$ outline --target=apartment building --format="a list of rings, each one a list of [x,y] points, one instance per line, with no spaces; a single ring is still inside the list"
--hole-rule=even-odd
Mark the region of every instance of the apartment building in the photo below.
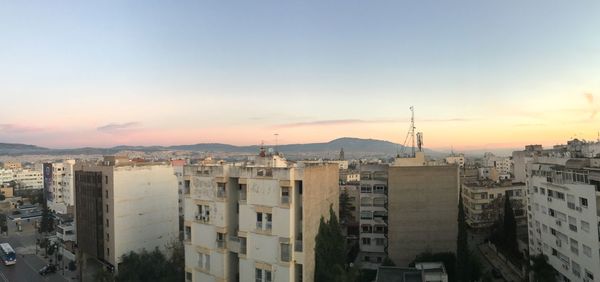
[[[44,190],[48,208],[56,213],[61,214],[73,213],[75,201],[74,192],[74,173],[73,168],[75,164],[75,160],[66,160],[61,162],[47,163],[43,163],[43,176]]]
[[[509,196],[517,222],[525,224],[526,220],[526,215],[525,211],[527,199],[526,196],[526,187],[525,183],[513,183],[509,180],[498,183],[491,181],[481,181],[467,182],[462,184],[462,195],[467,225],[473,229],[482,229],[491,227],[504,213],[504,200],[506,195]]]
[[[512,173],[512,161],[510,157],[505,157],[495,156],[493,153],[487,152],[485,153],[484,154],[483,161],[483,165],[484,167],[488,167],[495,168],[499,174],[508,174]]]
[[[13,171],[14,174],[13,179],[21,189],[43,189],[44,187],[43,178],[43,174],[42,170],[32,169],[18,169]]]
[[[99,163],[79,163],[75,165],[75,186],[77,238],[80,254],[85,262],[88,258],[100,261],[108,268],[116,271],[123,255],[131,251],[138,252],[144,249],[150,251],[158,248],[164,251],[168,245],[178,239],[178,204],[177,179],[170,164],[157,162],[132,162],[126,157],[115,157],[109,156]]]
[[[1,167],[7,170],[15,170],[22,169],[22,164],[19,162],[15,162],[7,161],[9,162],[4,162]]]
[[[186,281],[313,281],[315,264],[314,257],[315,238],[317,234],[321,217],[328,218],[330,206],[337,212],[339,203],[339,166],[335,164],[296,164],[289,162],[277,155],[268,155],[262,150],[260,155],[250,162],[226,164],[206,164],[188,165],[184,167],[185,203],[184,233]]]
[[[398,266],[406,266],[419,254],[428,250],[435,252],[455,251],[456,247],[457,222],[459,189],[459,165],[449,165],[429,166],[422,152],[417,152],[414,158],[396,158],[392,165],[380,164],[369,164],[361,166],[360,229],[360,252],[357,260],[363,268],[376,269],[388,255]]]
[[[360,185],[340,185],[340,193],[346,193],[348,196],[348,205],[350,218],[348,221],[340,220],[340,223],[346,226],[345,235],[353,239],[358,239],[359,233],[359,225],[360,215],[359,211],[360,201]]]
[[[172,159],[171,164],[173,167],[175,176],[177,177],[178,189],[178,213],[180,218],[183,219],[184,213],[185,191],[184,178],[183,174],[184,170],[184,165],[186,165],[188,161],[184,160],[173,160]],[[184,228],[180,225],[180,229]]]
[[[587,147],[585,143],[577,146],[556,146],[551,150],[545,150],[536,155],[532,156],[532,160],[526,166],[528,201],[528,217],[529,249],[530,255],[543,254],[549,258],[549,262],[559,273],[560,281],[597,281],[600,277],[600,259],[599,255],[600,245],[598,226],[600,211],[600,159],[585,154],[581,147]],[[597,146],[599,143],[591,143],[590,146]]]
[[[453,154],[452,155],[445,158],[446,163],[449,164],[456,164],[460,167],[458,168],[464,168],[465,164],[465,158],[463,154],[456,154],[458,155]]]

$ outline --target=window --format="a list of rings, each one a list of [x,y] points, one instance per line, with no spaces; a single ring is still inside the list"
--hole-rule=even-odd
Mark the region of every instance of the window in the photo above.
[[[266,213],[266,228],[264,229],[271,230],[272,228],[272,214],[270,213]]]
[[[287,187],[282,187],[281,190],[281,203],[284,204],[289,204],[289,188]]]
[[[109,219],[106,219],[106,227],[109,227]]]
[[[217,198],[225,198],[226,196],[226,184],[224,183],[217,183]]]
[[[217,248],[224,249],[222,248],[226,248],[226,246],[225,235],[226,234],[217,232],[216,240],[217,242]]]
[[[363,258],[365,262],[369,262],[370,261],[370,257],[368,256],[364,256],[364,258]]]
[[[545,195],[545,188],[541,188],[540,186],[540,194]]]
[[[362,238],[362,244],[365,245],[370,245],[371,243],[371,238]]]
[[[106,213],[109,213],[109,206],[110,205],[106,204]]]
[[[382,257],[377,257],[377,263],[381,263],[382,261]]]
[[[105,176],[105,184],[108,184],[108,176]]]
[[[201,269],[208,271],[210,271],[210,255],[208,254],[202,253],[198,253],[198,267]]]
[[[583,207],[587,208],[588,206],[588,200],[585,198],[580,197],[580,205]]]
[[[110,248],[107,248],[106,250],[107,256],[110,256]]]
[[[554,191],[549,189],[548,190],[548,196],[550,197],[554,197]]]
[[[368,211],[364,211],[362,212],[361,213],[361,219],[373,219],[373,215],[372,212]]]
[[[361,228],[362,233],[372,233],[372,226],[370,225],[362,225]]]
[[[246,194],[247,196],[246,190],[247,192],[247,188],[246,184],[239,184],[239,200],[246,201],[247,197]]]
[[[556,192],[556,197],[559,199],[564,200],[565,198],[565,194],[561,192]]]
[[[110,240],[110,234],[108,233],[106,233],[106,241],[109,242]]]
[[[186,272],[186,282],[188,281],[191,282],[192,280],[192,273],[188,272]]]
[[[594,280],[594,277],[592,273],[586,269],[585,271],[586,275],[586,277],[592,281]]]
[[[584,231],[589,233],[590,228],[590,224],[587,222],[582,220],[581,223],[581,229]]]
[[[197,205],[196,221],[197,220],[206,223],[210,221],[210,206],[206,205]]]
[[[385,239],[383,238],[376,238],[375,240],[375,244],[378,246],[383,246],[385,243]]]
[[[372,191],[372,190],[371,186],[367,185],[362,185],[361,188],[361,193],[371,193]]]
[[[262,229],[263,223],[263,213],[257,212],[256,223],[256,228],[258,229]]]
[[[538,193],[538,187],[536,186],[534,186],[534,192],[537,193]]]
[[[272,275],[271,271],[257,268],[255,270],[255,281],[258,282],[271,282],[272,280]]]
[[[281,250],[281,261],[286,262],[290,262],[291,260],[291,244],[287,243],[282,243],[280,244]]]
[[[105,198],[109,199],[107,198],[109,198],[108,191],[109,190],[105,190]]]
[[[592,252],[590,247],[584,244],[582,244],[583,248],[583,253],[587,256],[591,258],[591,254]]]

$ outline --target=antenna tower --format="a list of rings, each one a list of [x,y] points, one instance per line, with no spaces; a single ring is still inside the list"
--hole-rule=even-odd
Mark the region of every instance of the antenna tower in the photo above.
[[[404,156],[406,148],[408,144],[408,140],[410,137],[411,141],[411,157],[415,157],[415,130],[416,128],[414,122],[414,107],[410,106],[411,115],[411,119],[410,126],[405,139],[402,150],[402,153]]]

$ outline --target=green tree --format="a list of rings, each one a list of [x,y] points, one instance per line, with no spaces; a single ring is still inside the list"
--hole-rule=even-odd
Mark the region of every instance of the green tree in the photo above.
[[[114,282],[115,280],[115,278],[113,274],[109,271],[104,268],[106,267],[101,267],[101,268],[97,270],[93,277],[94,281],[97,282]]]
[[[339,209],[340,221],[342,225],[346,225],[350,222],[352,222],[355,220],[353,215],[351,211],[351,208],[352,204],[349,195],[347,191],[343,191],[340,195],[339,204]]]
[[[51,212],[47,207],[43,209],[41,219],[39,230],[40,233],[50,233],[54,231],[54,220],[52,216]]]
[[[344,281],[339,279],[345,278],[347,270],[346,265],[346,251],[345,240],[343,235],[336,215],[331,205],[329,221],[325,222],[325,218],[321,217],[318,233],[315,239],[315,282],[332,281]]]
[[[457,281],[469,281],[470,272],[469,265],[469,259],[468,238],[467,229],[464,208],[463,209],[462,187],[460,193],[458,209],[458,234],[457,238],[456,265]]]
[[[510,255],[516,256],[519,254],[517,238],[516,229],[516,222],[511,202],[510,197],[507,190],[505,198],[504,208],[503,225],[503,232],[502,236],[503,240],[502,244],[505,250],[509,252]]]
[[[178,272],[177,267],[174,266],[171,261],[166,258],[165,255],[156,248],[155,250],[151,252],[143,251],[139,253],[131,252],[129,254],[123,255],[117,276],[115,277],[115,281],[183,281],[183,275]]]
[[[532,270],[534,274],[533,282],[556,282],[556,271],[552,266],[547,263],[547,258],[544,254],[540,254],[535,256],[531,257],[532,264]]]

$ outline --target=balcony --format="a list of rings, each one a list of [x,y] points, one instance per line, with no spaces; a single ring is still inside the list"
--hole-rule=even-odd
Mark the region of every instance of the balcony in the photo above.
[[[291,246],[288,244],[282,244],[281,247],[280,260],[284,262],[290,262],[291,260]]]
[[[210,219],[209,215],[203,214],[196,214],[195,217],[196,222],[205,223],[209,223],[210,221]]]
[[[217,248],[222,249],[226,248],[227,245],[225,240],[217,240]]]
[[[282,196],[281,199],[281,203],[285,205],[290,203],[290,199],[289,196]]]

